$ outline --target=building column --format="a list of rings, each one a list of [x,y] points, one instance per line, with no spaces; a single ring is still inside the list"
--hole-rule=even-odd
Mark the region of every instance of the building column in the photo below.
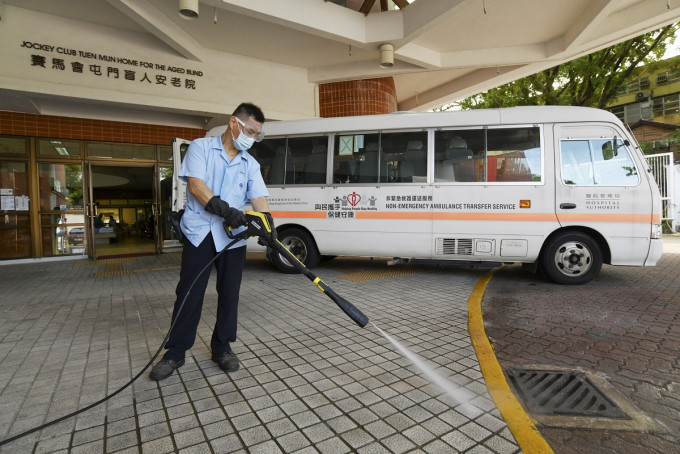
[[[383,114],[397,111],[397,102],[394,81],[392,77],[384,77],[380,78],[329,83],[319,85],[319,109],[321,117],[332,117]]]

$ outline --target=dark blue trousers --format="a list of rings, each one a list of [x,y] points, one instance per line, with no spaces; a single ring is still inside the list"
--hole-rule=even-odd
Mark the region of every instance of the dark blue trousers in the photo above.
[[[175,360],[184,359],[186,351],[193,346],[200,320],[204,297],[212,267],[208,267],[197,279],[197,274],[217,255],[211,233],[209,234],[197,248],[188,241],[184,246],[179,280],[176,290],[177,298],[174,307],[172,320],[177,319],[165,348],[169,350],[164,354],[164,359]],[[217,317],[211,341],[211,349],[214,356],[230,351],[230,342],[236,342],[237,320],[239,295],[243,269],[246,255],[246,246],[225,251],[214,262],[217,273],[217,286],[218,300]],[[191,289],[178,317],[178,310],[191,286]]]

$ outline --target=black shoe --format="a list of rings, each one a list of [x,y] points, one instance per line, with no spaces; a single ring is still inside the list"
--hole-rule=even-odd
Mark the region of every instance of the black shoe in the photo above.
[[[212,360],[217,363],[220,368],[221,369],[226,372],[233,372],[238,370],[240,366],[239,361],[235,354],[231,351],[217,355],[213,354],[212,356]]]
[[[183,359],[178,361],[172,360],[163,359],[155,365],[152,369],[149,376],[152,380],[159,381],[163,380],[170,376],[173,372],[175,370],[185,364],[185,360]]]

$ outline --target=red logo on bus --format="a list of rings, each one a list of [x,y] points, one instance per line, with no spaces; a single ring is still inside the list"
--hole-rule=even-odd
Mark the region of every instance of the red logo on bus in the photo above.
[[[361,200],[361,196],[355,192],[353,192],[347,196],[347,199],[349,203],[352,207],[356,206],[360,201]]]

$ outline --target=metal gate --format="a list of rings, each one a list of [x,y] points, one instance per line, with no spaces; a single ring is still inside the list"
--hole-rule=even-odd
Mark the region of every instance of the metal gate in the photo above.
[[[671,229],[675,232],[675,220],[676,214],[674,197],[675,193],[675,173],[673,167],[673,153],[660,153],[662,154],[644,155],[651,169],[660,191],[662,199],[662,220],[670,222]]]

